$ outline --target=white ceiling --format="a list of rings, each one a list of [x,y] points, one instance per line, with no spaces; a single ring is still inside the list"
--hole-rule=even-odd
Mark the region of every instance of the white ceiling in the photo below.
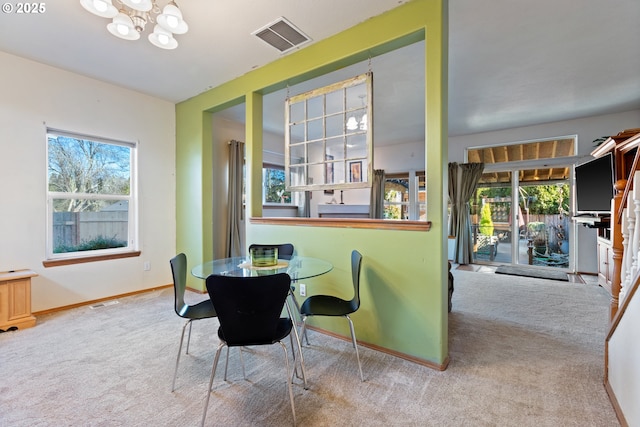
[[[468,134],[631,110],[640,108],[640,0],[449,0],[449,135]],[[78,0],[45,1],[46,12],[38,15],[1,14],[0,19],[0,50],[119,85],[174,102],[182,101],[279,58],[282,54],[250,34],[283,15],[316,42],[406,2],[395,0],[176,0],[191,28],[187,34],[176,36],[180,46],[174,51],[159,50],[146,40],[150,27],[139,41],[124,41],[111,36],[105,28],[108,20],[91,15],[81,7]],[[415,87],[421,83],[410,66],[406,68],[383,88],[384,82],[377,77],[386,67],[400,72],[382,58],[374,59],[373,68],[376,78],[376,120],[406,121],[407,133],[419,119],[410,119],[416,114]],[[408,47],[405,58],[395,57],[394,62],[416,63],[414,52]],[[382,97],[380,91],[395,94],[391,97]],[[157,0],[163,7],[166,0]],[[386,104],[393,99],[396,105]]]

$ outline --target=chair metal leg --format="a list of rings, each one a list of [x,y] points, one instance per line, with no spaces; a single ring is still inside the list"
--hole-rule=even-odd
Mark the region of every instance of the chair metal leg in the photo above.
[[[286,376],[289,394],[292,412],[293,418],[293,425],[296,426],[296,418],[294,402],[294,398],[292,386],[292,382],[293,374],[291,374],[288,358],[286,347],[281,341],[279,343],[283,349],[285,360],[287,372]],[[294,362],[295,364],[295,357]],[[204,418],[203,421],[204,423]]]
[[[173,392],[175,389],[175,384],[179,362],[181,354],[181,350],[183,343],[184,335],[187,325],[190,325],[192,320],[190,318],[184,325],[182,329],[182,330],[179,347],[177,356],[173,379],[172,383],[172,387],[171,391]]]
[[[310,345],[309,343],[308,336],[306,330],[306,322],[307,316],[302,316],[302,326],[300,334],[301,335],[306,338],[307,343],[308,347]]]
[[[227,376],[229,360],[229,356],[230,350],[228,346],[227,348],[226,359],[225,366],[224,381],[227,381]],[[239,348],[241,364],[243,373],[243,377],[246,381],[246,376],[244,363],[243,358],[242,347],[237,347]]]
[[[296,297],[295,298],[295,293],[294,291],[290,291],[290,295],[292,300],[293,301],[296,308],[296,316],[300,319],[300,323],[302,321],[302,317],[301,310],[299,303]],[[304,338],[305,337],[307,341],[307,345],[309,343],[308,338],[308,337],[305,330]]]
[[[207,391],[204,408],[203,415],[201,423],[201,426],[204,427],[204,425],[207,413],[210,396],[214,377],[220,354],[222,347],[227,345],[224,343],[220,343],[217,349],[212,368],[210,379],[208,386]]]
[[[225,368],[224,377],[224,381],[227,381],[227,372],[228,368],[229,358],[230,349],[228,347],[227,350],[226,357]]]
[[[189,347],[191,334],[192,326],[192,320],[194,319],[191,319],[188,321],[189,325],[189,330],[187,343],[186,350],[186,354],[189,354]]]
[[[358,364],[361,379],[364,383],[364,379],[360,361],[358,348],[356,340],[354,328],[352,320],[351,320],[349,315],[345,315],[349,323],[351,334],[353,346],[354,346],[357,358]]]
[[[294,341],[290,333],[290,337],[293,357],[294,363],[294,375],[298,376],[297,369],[297,365],[296,361],[297,359],[295,349],[296,345],[298,348],[298,353],[300,356],[300,365],[302,373],[302,377],[304,385],[304,389],[307,390],[308,386],[306,376],[306,369],[304,363],[304,357],[302,351],[301,340],[296,327],[295,323],[292,318],[291,309],[287,302],[286,306],[289,316],[292,320],[293,325],[292,330],[295,337],[295,346],[294,345]]]
[[[204,427],[207,413],[213,381],[219,358],[222,347],[227,345],[224,343],[220,343],[216,351],[215,357],[214,359],[204,405],[203,414],[201,422],[201,426]],[[296,418],[292,385],[292,379],[293,375],[291,373],[286,347],[281,341],[279,343],[283,349],[286,368],[286,377],[292,412],[294,425],[296,425]]]

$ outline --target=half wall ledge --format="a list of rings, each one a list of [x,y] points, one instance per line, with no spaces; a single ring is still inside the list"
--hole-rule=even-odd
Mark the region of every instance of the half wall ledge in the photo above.
[[[284,217],[280,218],[250,217],[250,224],[273,225],[300,226],[321,227],[344,228],[360,228],[365,229],[409,231],[429,231],[431,226],[431,221],[386,220],[379,219],[319,218],[288,218]]]

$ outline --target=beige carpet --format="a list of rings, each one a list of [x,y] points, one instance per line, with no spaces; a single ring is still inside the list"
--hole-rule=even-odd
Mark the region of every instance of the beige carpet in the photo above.
[[[304,350],[311,388],[305,391],[299,383],[293,387],[299,426],[614,426],[618,424],[602,384],[604,335],[606,330],[608,297],[597,286],[454,270],[456,288],[450,320],[450,367],[443,373],[361,347],[365,383],[360,382],[353,350],[347,342],[310,331],[312,346]],[[127,298],[96,310],[86,307],[40,317],[35,328],[0,334],[0,426],[199,426],[207,381],[217,340],[215,336],[216,320],[202,320],[194,324],[190,355],[182,358],[175,393],[169,392],[182,321],[172,311],[172,289]],[[293,423],[281,369],[281,348],[255,348],[245,355],[248,380],[243,380],[236,351],[232,351],[228,382],[215,379],[207,421],[208,426],[285,426]]]

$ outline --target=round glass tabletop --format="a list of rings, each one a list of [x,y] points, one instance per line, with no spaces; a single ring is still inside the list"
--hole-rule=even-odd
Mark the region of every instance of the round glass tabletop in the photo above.
[[[326,273],[332,270],[333,266],[327,261],[318,258],[299,256],[295,256],[289,260],[279,259],[277,265],[268,267],[255,267],[251,265],[250,258],[244,257],[235,257],[210,261],[196,266],[191,271],[192,275],[199,278],[204,279],[213,274],[218,275],[227,275],[241,277],[246,277],[277,274],[278,273],[288,273],[294,281],[318,276]]]

